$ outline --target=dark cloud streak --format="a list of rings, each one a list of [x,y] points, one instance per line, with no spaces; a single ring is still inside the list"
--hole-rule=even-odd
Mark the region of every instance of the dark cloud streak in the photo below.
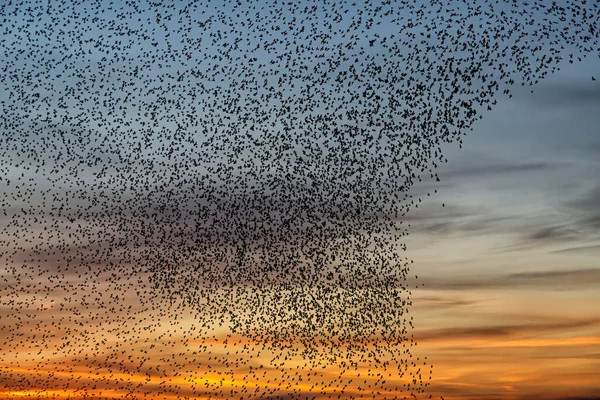
[[[556,290],[562,288],[572,289],[586,287],[592,287],[600,283],[600,269],[593,269],[554,270],[529,272],[522,272],[496,276],[482,276],[475,278],[456,278],[448,279],[430,278],[426,276],[420,277],[426,288],[433,290],[477,290],[500,289],[517,289],[521,290],[532,289],[539,289]]]
[[[508,325],[481,326],[473,327],[463,327],[436,329],[422,331],[419,335],[419,340],[437,340],[458,339],[481,338],[515,337],[525,334],[534,334],[538,335],[556,332],[564,332],[570,330],[597,326],[600,321],[595,319],[585,319],[581,320],[560,320],[555,322],[543,323],[532,323]]]

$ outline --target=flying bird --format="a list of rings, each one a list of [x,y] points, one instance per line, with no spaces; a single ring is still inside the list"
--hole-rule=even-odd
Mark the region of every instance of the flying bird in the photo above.
[[[422,202],[411,195],[413,184],[429,179],[440,182],[435,169],[447,161],[442,150],[446,143],[462,143],[467,131],[515,85],[533,87],[568,62],[574,63],[599,50],[596,20],[599,5],[567,0],[561,6],[541,0],[500,4],[496,1],[433,1],[429,4],[406,1],[290,1],[87,2],[22,0],[1,3],[0,108],[2,112],[1,156],[0,299],[5,314],[0,321],[0,389],[29,396],[188,398],[250,399],[324,397],[418,398],[426,395],[434,367],[414,356],[413,319],[408,317],[412,293],[406,281],[413,261],[404,256],[407,231],[401,220]]]

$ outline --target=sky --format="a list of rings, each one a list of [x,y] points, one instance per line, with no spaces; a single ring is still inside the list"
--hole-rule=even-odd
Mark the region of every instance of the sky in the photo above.
[[[415,262],[414,271],[425,286],[415,293],[413,303],[420,351],[427,354],[436,366],[431,389],[449,399],[549,399],[598,398],[600,370],[600,264],[599,187],[600,146],[598,105],[600,101],[600,87],[591,79],[600,65],[596,59],[570,66],[550,77],[531,93],[526,90],[500,101],[498,107],[477,123],[461,149],[448,149],[448,162],[440,169],[438,193],[428,199],[410,216],[411,232],[406,243]]]
[[[154,248],[134,257],[117,244],[129,232],[112,221],[133,225],[137,202],[161,203],[160,192],[139,200],[134,184],[118,193],[125,176],[151,186],[156,175],[143,176],[149,160],[171,166],[194,147],[171,147],[177,157],[164,156],[165,142],[159,134],[139,153],[136,146],[147,124],[157,123],[164,133],[176,126],[177,99],[190,100],[192,91],[180,69],[198,62],[211,69],[219,53],[205,41],[189,59],[164,70],[159,60],[145,65],[155,50],[170,46],[168,30],[178,28],[174,20],[161,21],[149,10],[151,43],[133,40],[123,53],[129,74],[139,65],[148,80],[133,86],[142,103],[169,105],[158,109],[161,118],[142,116],[124,104],[131,100],[124,91],[104,96],[122,101],[123,118],[133,126],[112,143],[103,138],[115,134],[96,117],[109,109],[91,89],[85,96],[60,98],[50,89],[77,86],[73,81],[52,78],[72,70],[80,71],[79,82],[119,86],[130,78],[112,75],[105,59],[117,38],[103,36],[105,47],[91,40],[104,34],[94,26],[76,23],[77,15],[59,15],[62,25],[41,17],[47,31],[33,35],[42,42],[27,47],[28,19],[21,16],[12,20],[21,30],[2,29],[4,44],[21,54],[42,54],[47,44],[57,42],[77,49],[76,36],[85,39],[74,61],[43,66],[5,49],[4,68],[24,72],[5,76],[2,87],[19,87],[21,81],[47,100],[47,105],[29,113],[29,93],[13,104],[7,90],[0,94],[0,100],[18,128],[6,123],[3,128],[23,141],[7,151],[10,135],[2,144],[3,210],[36,217],[23,198],[44,209],[47,205],[38,188],[48,189],[56,198],[50,205],[78,203],[79,209],[94,210],[96,199],[112,199],[112,206],[100,227],[78,220],[79,227],[105,245],[112,234],[117,240],[86,259],[92,263],[64,265],[64,256],[76,258],[93,247],[85,247],[66,218],[56,225],[37,220],[29,227],[14,225],[2,232],[3,261],[9,260],[0,274],[0,396],[7,398],[125,398],[129,397],[196,398],[200,389],[210,398],[270,398],[272,391],[324,392],[320,398],[361,396],[372,384],[386,389],[379,397],[406,396],[397,389],[419,377],[428,384],[423,398],[494,400],[498,399],[591,400],[600,397],[600,223],[600,147],[599,122],[600,86],[591,76],[600,77],[600,61],[592,58],[565,67],[534,88],[515,88],[511,97],[498,95],[498,104],[475,123],[459,148],[456,143],[445,145],[444,156],[449,160],[436,170],[441,182],[426,179],[410,188],[414,199],[423,199],[402,220],[410,225],[404,255],[412,260],[408,285],[411,292],[403,326],[411,326],[410,339],[402,344],[410,356],[404,375],[393,376],[369,359],[357,361],[360,367],[343,369],[327,363],[327,343],[316,346],[323,352],[313,359],[264,348],[247,336],[229,333],[226,320],[215,324],[206,336],[203,317],[220,314],[221,298],[232,294],[218,289],[193,307],[180,307],[175,290],[159,294],[146,282],[157,277],[143,272],[144,255],[170,261],[171,254]],[[92,163],[73,166],[78,156],[99,159],[109,172],[86,194],[81,180],[99,177]],[[109,2],[100,2],[85,12],[101,12],[103,18],[130,21],[118,26],[145,29],[115,8],[102,8]],[[18,162],[34,156],[21,150],[33,148],[49,163],[42,176]],[[57,233],[58,255],[42,251],[45,227]],[[67,153],[66,163],[52,170],[53,147]],[[174,202],[158,213],[191,213],[187,207]],[[205,174],[209,167],[192,169],[188,163],[181,175]],[[252,154],[242,152],[237,160],[242,167],[253,162]],[[272,299],[263,299],[262,310],[266,316],[278,293],[271,293]],[[252,319],[255,309],[240,307],[240,319]],[[236,291],[241,301],[253,301],[255,292]],[[265,125],[281,128],[279,119],[268,113]],[[164,234],[164,225],[151,224],[150,236]],[[129,167],[121,159],[141,155],[140,163]],[[176,89],[156,95],[164,79]],[[232,155],[216,153],[206,163],[223,161]],[[206,79],[206,90],[220,88],[217,79]],[[258,153],[271,158],[272,149],[263,145]],[[108,266],[111,261],[129,267],[112,271]],[[199,284],[191,276],[183,276],[183,285]],[[258,51],[259,63],[274,56]],[[92,136],[81,137],[81,125],[88,127]],[[31,179],[39,187],[17,186]],[[286,97],[301,93],[286,86]],[[178,217],[183,233],[187,227],[186,218]],[[230,199],[218,199],[216,206],[227,206]],[[313,305],[299,300],[287,306]],[[59,57],[43,53],[42,61]],[[114,122],[122,116],[112,107]],[[290,370],[280,368],[283,356]],[[190,36],[203,34],[196,26]],[[370,157],[375,149],[369,147],[364,155]],[[347,299],[361,299],[360,291]],[[63,135],[56,140],[56,125]],[[10,218],[0,217],[8,227]]]

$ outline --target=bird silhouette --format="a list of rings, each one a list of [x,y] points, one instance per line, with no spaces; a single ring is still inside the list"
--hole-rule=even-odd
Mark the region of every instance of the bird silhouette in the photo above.
[[[413,261],[406,257],[404,217],[422,201],[411,194],[412,185],[427,179],[440,181],[435,169],[446,161],[442,149],[447,142],[462,145],[465,134],[515,86],[533,87],[549,75],[598,51],[597,2],[572,1],[393,1],[223,1],[149,2],[8,0],[0,3],[0,106],[1,256],[0,383],[2,390],[32,397],[285,399],[308,398],[418,398],[426,395],[434,365],[413,355],[416,344],[407,279]]]

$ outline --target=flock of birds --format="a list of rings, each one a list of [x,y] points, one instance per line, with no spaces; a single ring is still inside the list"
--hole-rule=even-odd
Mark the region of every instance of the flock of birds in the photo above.
[[[0,179],[2,190],[0,204],[0,396],[28,396],[34,398],[416,398],[427,395],[433,365],[415,354],[409,278],[411,260],[403,256],[404,215],[421,202],[409,193],[415,182],[436,178],[445,143],[459,143],[475,122],[515,85],[531,87],[567,62],[576,62],[598,50],[598,1],[445,0],[219,1],[4,0],[0,5]]]

